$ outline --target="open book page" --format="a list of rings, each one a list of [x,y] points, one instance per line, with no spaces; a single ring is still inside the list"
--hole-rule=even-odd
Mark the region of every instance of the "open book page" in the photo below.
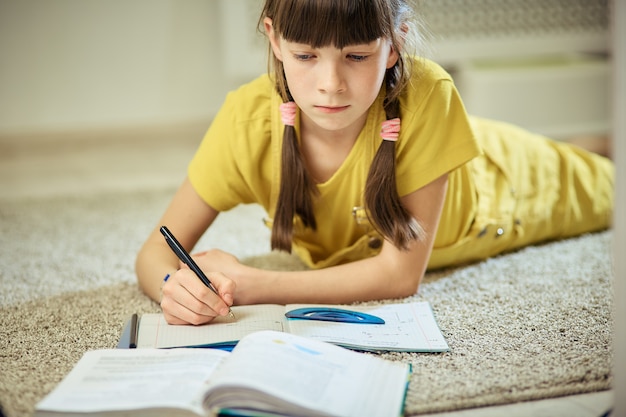
[[[203,394],[210,376],[215,369],[229,354],[220,350],[206,349],[180,349],[168,350],[146,349],[92,350],[86,353],[75,367],[55,389],[36,406],[37,415],[44,415],[48,413],[83,413],[112,411],[175,408],[200,415],[204,414],[202,406]]]
[[[169,325],[165,320],[163,314],[145,314],[141,316],[139,328],[137,348],[152,348],[189,347],[224,345],[233,345],[246,335],[257,331],[268,330],[285,331],[284,326],[286,322],[284,315],[284,305],[254,305],[252,306],[237,306],[232,309],[237,318],[236,322],[227,317],[219,317],[207,325],[193,326]]]
[[[288,332],[348,347],[366,350],[379,350],[439,352],[450,350],[437,324],[430,305],[427,301],[402,304],[390,304],[372,307],[356,306],[345,307],[351,310],[367,313],[382,318],[386,323],[382,325],[372,324],[357,324],[295,319],[288,320]],[[305,307],[311,307],[311,305],[287,305],[285,311]]]
[[[280,411],[288,415],[315,415],[387,417],[396,417],[401,414],[410,368],[406,364],[384,360],[371,355],[354,352],[337,346],[308,339],[286,333],[270,332],[258,332],[243,339],[234,350],[229,359],[215,372],[206,400],[207,408],[243,408],[252,403],[258,411]],[[254,402],[246,402],[252,398]]]

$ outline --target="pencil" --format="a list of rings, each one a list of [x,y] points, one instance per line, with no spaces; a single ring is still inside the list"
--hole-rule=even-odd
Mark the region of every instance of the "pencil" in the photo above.
[[[180,260],[188,266],[209,289],[219,296],[217,290],[191,257],[169,230],[166,226],[161,226],[160,231],[163,235],[167,243]],[[235,320],[236,318],[230,306],[228,316]]]

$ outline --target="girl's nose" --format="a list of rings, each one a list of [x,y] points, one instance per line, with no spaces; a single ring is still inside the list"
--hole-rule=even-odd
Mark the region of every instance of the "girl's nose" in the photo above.
[[[333,63],[328,63],[321,66],[318,81],[318,90],[323,93],[328,94],[334,94],[343,92],[346,88],[345,81],[341,70],[337,64]]]

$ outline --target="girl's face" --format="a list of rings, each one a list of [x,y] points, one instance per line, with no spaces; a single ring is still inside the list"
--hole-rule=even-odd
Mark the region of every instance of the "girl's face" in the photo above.
[[[347,46],[341,50],[333,46],[313,48],[309,45],[290,42],[276,35],[272,28],[271,19],[266,18],[265,25],[275,57],[282,61],[289,90],[301,111],[301,123],[305,123],[307,129],[318,128],[340,134],[349,132],[358,134],[365,122],[368,110],[378,95],[383,81],[386,69],[392,67],[397,61],[398,57],[389,41],[381,38],[367,44]]]

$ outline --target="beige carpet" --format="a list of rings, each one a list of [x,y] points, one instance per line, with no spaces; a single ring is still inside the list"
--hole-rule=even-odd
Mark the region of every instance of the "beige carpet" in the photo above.
[[[408,415],[500,404],[603,390],[611,387],[612,342],[610,231],[538,246],[465,267],[429,273],[418,294],[405,300],[429,300],[452,352],[443,354],[382,354],[384,358],[410,362],[414,370],[405,407]],[[115,347],[124,323],[133,312],[156,312],[159,308],[140,293],[134,281],[133,262],[137,249],[162,212],[173,190],[164,191],[0,202],[0,402],[8,416],[30,416],[36,403],[59,382],[86,350]],[[256,206],[246,206],[219,217],[214,232],[201,241],[199,249],[217,244],[255,265],[282,268],[302,268],[294,258],[268,254],[268,233],[261,224],[262,213]]]

